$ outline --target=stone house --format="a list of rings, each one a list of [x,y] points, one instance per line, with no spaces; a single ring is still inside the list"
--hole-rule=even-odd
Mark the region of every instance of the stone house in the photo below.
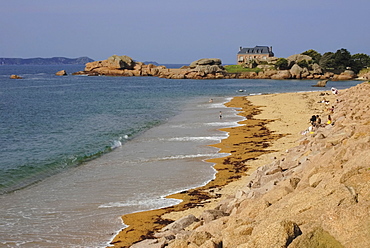
[[[268,47],[269,46],[256,46],[253,48],[246,48],[240,47],[239,51],[237,54],[237,64],[240,64],[247,63],[252,60],[255,59],[263,60],[267,60],[268,57],[273,57],[274,55],[274,53],[272,51],[272,46]]]

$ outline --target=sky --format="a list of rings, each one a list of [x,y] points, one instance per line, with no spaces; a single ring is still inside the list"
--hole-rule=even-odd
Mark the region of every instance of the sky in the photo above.
[[[181,0],[62,0],[0,0],[0,57],[12,58],[57,57],[75,58],[85,56],[98,60],[103,60],[114,54],[129,56],[137,61],[153,61],[163,64],[188,64],[202,58],[220,58],[223,64],[235,64],[239,47],[253,47],[257,45],[272,46],[276,57],[286,57],[312,49],[322,54],[326,52],[334,52],[345,47],[351,54],[362,53],[370,55],[370,38],[368,14],[370,7],[370,0]]]

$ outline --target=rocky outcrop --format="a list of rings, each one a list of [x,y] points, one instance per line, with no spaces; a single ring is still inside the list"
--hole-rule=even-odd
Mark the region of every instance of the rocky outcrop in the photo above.
[[[21,76],[15,75],[14,74],[10,76],[10,79],[23,79]]]
[[[303,70],[298,64],[294,64],[290,70],[290,74],[292,75],[292,78],[299,79],[301,79],[301,75],[303,71]]]
[[[333,79],[336,80],[351,80],[355,78],[356,78],[356,74],[351,70],[346,70],[339,75],[335,75]]]
[[[63,76],[67,75],[67,72],[64,70],[63,70],[56,72],[55,75],[59,76]]]
[[[318,84],[315,85],[311,85],[314,87],[325,87],[328,81],[329,80],[322,80],[316,83]]]
[[[120,56],[114,55],[105,60],[101,61],[97,61],[91,62],[86,64],[85,69],[85,71],[90,72],[100,68],[103,68],[107,70],[117,70],[128,69],[132,69],[135,63],[134,62],[131,57],[125,56]]]
[[[269,78],[274,79],[279,79],[277,80],[286,79],[290,79],[292,76],[289,70],[283,70],[279,71],[275,74],[274,74]]]
[[[314,74],[318,75],[322,74],[322,70],[320,66],[316,63],[315,62],[312,66],[312,74],[316,75]]]
[[[201,75],[208,74],[225,73],[225,71],[222,67],[221,65],[222,63],[220,59],[201,59],[191,63],[189,67],[190,67],[190,71],[195,72],[196,72]]]
[[[206,59],[200,59],[193,62],[188,66],[193,69],[197,67],[197,66],[214,65],[220,66],[222,64],[221,60],[216,58],[210,59],[204,58]]]
[[[301,54],[294,54],[296,55],[292,55],[287,58],[288,62],[291,63],[297,64],[298,63],[302,61],[306,61],[307,63],[313,59],[310,56]]]
[[[358,77],[360,80],[370,80],[370,71],[368,70],[363,70],[359,72]]]
[[[257,66],[263,70],[259,72],[228,73],[224,68],[220,59],[214,58],[205,58],[194,61],[189,66],[185,66],[179,69],[169,69],[164,66],[160,66],[152,64],[147,65],[141,62],[137,62],[127,56],[122,56],[114,55],[105,60],[87,63],[84,71],[76,72],[72,75],[85,75],[96,76],[100,75],[113,76],[123,76],[127,77],[136,76],[152,76],[171,79],[316,79],[323,80],[327,79],[340,80],[352,80],[356,75],[347,71],[338,76],[333,73],[327,73],[323,74],[321,68],[318,64],[313,64],[306,68],[305,66],[301,67],[298,63],[302,61],[309,61],[313,60],[307,55],[298,54],[287,57],[290,64],[289,70],[276,70],[274,64],[278,59],[274,57],[261,61],[257,59],[253,61],[253,67]]]
[[[349,80],[353,79],[355,77],[350,78],[347,74],[339,77],[339,75],[334,76],[334,73],[325,73],[324,75],[322,68],[317,63],[313,63],[311,56],[300,54],[290,55],[286,60],[286,65],[284,66],[285,70],[280,70],[276,69],[276,65],[282,58],[279,59],[275,57],[270,58],[266,60],[254,59],[244,64],[244,67],[249,68],[259,68],[263,70],[262,72],[259,72],[256,78],[265,79],[320,79]]]
[[[97,75],[118,76],[152,76],[173,79],[214,79],[225,78],[226,72],[221,65],[222,63],[220,59],[202,59],[192,62],[189,67],[178,69],[169,69],[164,66],[158,66],[151,64],[147,65],[141,62],[136,62],[131,58],[127,56],[121,56],[113,55],[106,60],[87,63],[84,71],[73,73],[73,75],[89,75],[93,76]]]
[[[364,83],[339,93],[335,106],[335,111],[332,115],[334,125],[322,125],[309,132],[303,134],[298,146],[287,150],[285,156],[259,168],[250,175],[244,188],[238,190],[234,195],[220,202],[214,210],[207,210],[198,217],[188,216],[174,222],[155,235],[156,239],[139,242],[131,247],[163,247],[174,248],[197,247],[220,247],[227,248],[272,247],[296,248],[321,247],[351,247],[355,248],[370,247],[370,189],[370,98],[370,83]]]

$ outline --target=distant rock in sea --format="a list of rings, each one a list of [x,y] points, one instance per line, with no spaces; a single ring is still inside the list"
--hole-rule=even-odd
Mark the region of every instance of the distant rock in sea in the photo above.
[[[85,64],[94,61],[93,59],[86,57],[73,58],[57,57],[54,57],[50,58],[30,58],[26,59],[20,58],[0,58],[0,65],[54,65],[73,64]]]
[[[15,75],[14,74],[10,76],[10,79],[23,79],[21,76]]]
[[[320,80],[322,81],[318,81],[316,85],[312,85],[312,87],[325,87],[328,81],[329,80]]]
[[[156,66],[159,66],[160,64],[154,61],[144,61],[143,63],[147,65],[150,64],[152,64]]]
[[[63,76],[67,75],[67,72],[64,70],[63,70],[56,72],[55,75],[59,76]]]

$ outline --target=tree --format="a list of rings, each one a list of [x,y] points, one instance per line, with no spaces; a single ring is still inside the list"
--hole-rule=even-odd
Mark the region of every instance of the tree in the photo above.
[[[335,69],[334,55],[335,54],[331,52],[327,52],[323,54],[319,62],[319,64],[324,71],[331,71]]]
[[[362,69],[366,68],[370,66],[370,56],[366,54],[360,53],[352,55],[351,60],[351,67],[354,72],[357,73]]]
[[[315,63],[319,64],[319,62],[322,56],[320,53],[312,49],[308,50],[302,53],[303,55],[307,55],[311,57],[313,61],[313,63]]]
[[[288,69],[288,60],[284,58],[279,58],[275,64],[276,68],[280,70],[283,70]]]
[[[334,61],[335,69],[340,72],[343,72],[347,67],[351,67],[351,60],[352,58],[350,52],[349,53],[346,49],[342,48],[342,49],[336,51],[336,52],[334,55]]]
[[[297,64],[302,68],[305,68],[303,67],[308,68],[309,66],[309,65],[307,61],[305,60],[301,60],[303,61],[299,61]]]

